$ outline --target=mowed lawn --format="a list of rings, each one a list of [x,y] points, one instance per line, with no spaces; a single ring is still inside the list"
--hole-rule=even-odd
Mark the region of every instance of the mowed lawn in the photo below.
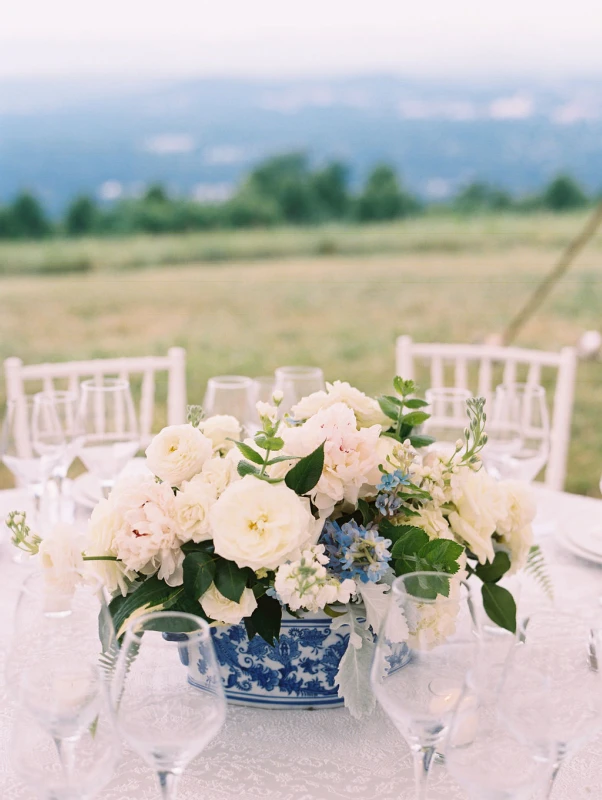
[[[188,351],[188,401],[200,403],[208,376],[229,373],[263,375],[286,363],[321,365],[328,379],[345,378],[371,394],[386,391],[394,374],[394,338],[405,332],[422,341],[477,342],[502,329],[558,255],[558,246],[550,241],[514,246],[511,240],[484,239],[476,252],[422,251],[392,255],[283,258],[257,263],[244,261],[149,268],[142,270],[97,271],[81,275],[13,277],[0,278],[0,358],[18,354],[25,362],[162,353],[171,345],[183,345]],[[517,345],[553,349],[574,344],[585,329],[602,329],[602,243],[599,235],[517,340]],[[602,362],[579,363],[568,485],[568,490],[599,496],[598,485],[602,471]]]

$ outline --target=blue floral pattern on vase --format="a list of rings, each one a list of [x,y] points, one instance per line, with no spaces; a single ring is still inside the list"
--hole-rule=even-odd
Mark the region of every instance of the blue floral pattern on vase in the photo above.
[[[220,666],[225,692],[230,702],[267,708],[297,708],[338,707],[344,704],[343,699],[338,697],[338,686],[334,683],[340,661],[348,645],[349,633],[331,630],[331,618],[320,615],[311,615],[306,618],[298,619],[285,615],[279,639],[273,648],[257,635],[249,641],[243,624],[212,628],[213,643]]]

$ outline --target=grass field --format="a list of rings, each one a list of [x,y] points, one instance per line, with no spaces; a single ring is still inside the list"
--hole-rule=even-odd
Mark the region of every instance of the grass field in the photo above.
[[[26,362],[165,352],[173,344],[187,348],[189,401],[201,401],[206,380],[213,373],[265,374],[284,363],[320,364],[329,378],[344,377],[369,392],[386,391],[394,371],[394,340],[402,332],[424,341],[478,341],[502,328],[538,280],[549,270],[563,244],[579,230],[583,217],[532,217],[522,218],[500,217],[461,221],[450,219],[422,219],[380,228],[216,234],[114,241],[0,245],[0,265],[41,263],[51,248],[90,253],[91,271],[84,274],[5,276],[0,281],[0,358],[17,354]],[[516,344],[552,349],[575,343],[583,330],[602,327],[602,238],[599,234],[546,304],[524,330]],[[568,490],[597,495],[602,465],[602,362],[579,364]],[[221,263],[203,263],[203,255],[219,241],[224,249]],[[316,243],[330,235],[333,255],[317,255]],[[154,259],[163,266],[150,266]]]

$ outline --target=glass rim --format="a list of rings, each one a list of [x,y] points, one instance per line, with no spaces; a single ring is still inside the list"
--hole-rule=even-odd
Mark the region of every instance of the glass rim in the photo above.
[[[242,388],[252,386],[253,382],[252,378],[248,376],[236,375],[220,375],[210,377],[207,382],[207,387],[222,387],[226,386],[231,387],[233,386]]]
[[[534,395],[545,396],[546,394],[546,389],[540,384],[527,381],[528,382],[511,382],[498,384],[495,388],[495,393],[512,390],[518,393],[525,393],[528,391]]]
[[[50,400],[54,399],[57,400],[72,400],[77,401],[78,397],[77,393],[69,390],[43,390],[33,394],[34,402],[40,402],[47,399]]]
[[[417,597],[409,593],[405,588],[405,581],[410,578],[431,577],[447,578],[450,583],[455,576],[448,573],[428,571],[417,571],[398,576],[394,580],[391,586],[391,595],[398,597],[406,596],[422,603],[429,604],[448,602],[458,603],[458,599],[452,599],[439,594],[434,598],[427,598]],[[465,579],[458,579],[459,586],[463,586],[470,597],[471,592],[470,587]]]
[[[20,594],[26,594],[32,597],[38,597],[46,592],[46,579],[43,571],[35,571],[26,576],[21,583],[18,590]],[[82,588],[89,590],[91,594],[105,593],[106,589],[105,585],[101,580],[99,576],[89,572],[86,576],[85,581],[81,581],[76,585],[75,589]],[[106,596],[102,598],[106,603]],[[69,592],[64,593],[69,595]]]
[[[274,374],[277,377],[285,378],[298,377],[323,377],[323,371],[321,367],[309,366],[302,366],[293,365],[289,366],[283,366],[275,369]]]
[[[145,623],[152,619],[166,619],[168,618],[184,620],[192,622],[197,626],[198,630],[189,632],[185,631],[177,632],[172,632],[176,635],[187,635],[187,641],[210,641],[211,634],[209,624],[199,616],[186,612],[181,612],[165,610],[163,611],[150,611],[133,619],[127,626],[126,631],[126,636],[139,642],[142,641],[144,630],[138,632],[136,629],[144,626]]]
[[[456,397],[462,397],[469,399],[473,397],[473,393],[469,390],[458,387],[432,387],[425,390],[425,399],[430,394],[437,392],[451,396]]]
[[[130,389],[130,384],[129,380],[121,378],[103,378],[101,383],[98,382],[96,378],[87,379],[79,383],[81,389],[88,391],[92,389],[96,391],[104,391],[108,392],[117,389]]]

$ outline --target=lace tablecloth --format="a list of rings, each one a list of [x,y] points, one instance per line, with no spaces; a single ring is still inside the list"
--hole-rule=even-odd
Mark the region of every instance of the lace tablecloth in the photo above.
[[[205,797],[215,800],[318,800],[324,798],[366,800],[413,800],[412,760],[407,747],[382,711],[378,708],[368,720],[354,721],[345,709],[306,711],[268,711],[229,707],[227,723],[219,736],[189,767],[181,781],[179,800],[198,800]],[[602,738],[597,738],[561,769],[552,800],[591,800],[602,798]],[[591,600],[602,593],[602,569],[573,557],[564,551],[552,533],[539,540],[551,567],[565,570],[567,584],[563,590]],[[540,506],[561,530],[576,526],[602,527],[602,501],[540,489],[537,494]],[[100,796],[105,800],[156,800],[159,796],[155,778],[148,766],[134,753],[125,751],[116,775]],[[0,548],[0,649],[3,663],[9,640],[13,604],[26,569],[12,562],[10,547],[4,540]],[[0,799],[5,800],[31,800],[31,793],[21,785],[11,771],[9,749],[12,710],[2,685],[0,689]],[[429,800],[457,800],[465,796],[450,780],[442,767],[434,766]],[[15,493],[0,492],[0,515],[15,506]]]

